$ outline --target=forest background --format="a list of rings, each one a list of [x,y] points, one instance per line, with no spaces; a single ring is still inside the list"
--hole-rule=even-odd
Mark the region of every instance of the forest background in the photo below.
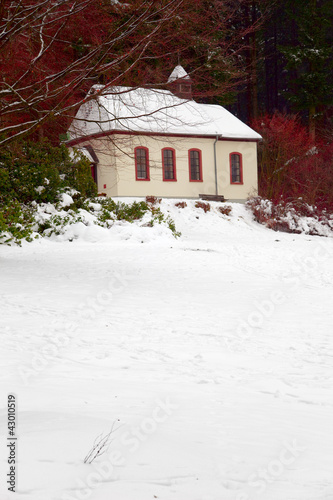
[[[332,43],[333,8],[331,0],[217,0],[213,1],[171,0],[144,1],[94,0],[18,0],[0,0],[0,58],[1,68],[0,91],[0,154],[7,159],[22,153],[22,140],[40,143],[45,137],[56,147],[66,131],[79,105],[95,97],[87,94],[92,85],[98,83],[112,87],[119,85],[167,88],[167,79],[174,67],[181,63],[193,80],[193,98],[200,102],[222,104],[264,136],[259,148],[259,194],[274,201],[297,199],[329,209],[333,208],[333,83],[332,76],[333,58]]]

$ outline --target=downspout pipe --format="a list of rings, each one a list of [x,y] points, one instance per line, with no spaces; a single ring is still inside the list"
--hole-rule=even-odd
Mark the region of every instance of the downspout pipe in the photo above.
[[[215,194],[218,195],[218,188],[217,171],[217,161],[216,148],[216,144],[220,137],[221,139],[222,135],[216,135],[216,138],[214,142],[214,160],[215,178]]]

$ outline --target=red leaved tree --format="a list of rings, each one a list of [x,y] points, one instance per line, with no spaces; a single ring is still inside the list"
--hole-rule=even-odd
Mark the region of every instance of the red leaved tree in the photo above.
[[[94,95],[87,96],[87,92],[93,83],[102,83],[111,86],[119,85],[140,86],[164,86],[175,64],[182,63],[193,78],[194,97],[208,98],[225,95],[244,76],[244,65],[241,55],[250,33],[258,29],[258,18],[253,25],[247,23],[243,26],[238,23],[240,7],[250,0],[218,0],[193,2],[193,0],[24,0],[0,0],[0,62],[1,66],[0,89],[0,146],[23,136],[36,134],[57,139],[59,133],[65,131],[78,106],[88,99],[95,99]]]
[[[86,92],[102,75],[108,75],[110,85],[119,84],[121,77],[128,72],[132,71],[139,61],[143,60],[146,50],[157,38],[164,25],[170,21],[182,4],[182,0],[140,1],[136,0],[122,4],[118,1],[108,2],[93,0],[22,0],[16,3],[9,0],[2,0],[0,6],[0,60],[1,64],[0,99],[0,145],[24,135],[30,134],[37,129],[43,130],[45,125],[63,116],[70,116],[74,111],[86,98]]]
[[[301,125],[296,116],[284,115],[276,112],[273,116],[266,115],[252,121],[252,127],[262,135],[263,141],[259,148],[259,195],[277,202],[282,198],[287,201],[295,200],[301,198],[303,202],[323,208],[333,209],[333,144],[318,140],[314,143],[307,129]]]

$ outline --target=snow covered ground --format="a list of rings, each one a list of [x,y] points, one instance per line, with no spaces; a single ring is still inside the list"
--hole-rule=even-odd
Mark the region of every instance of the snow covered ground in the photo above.
[[[107,229],[90,227],[74,242],[45,239],[18,247],[0,246],[1,355],[0,359],[1,481],[1,500],[115,500],[333,500],[333,353],[332,330],[333,239],[273,232],[254,222],[244,206],[233,203],[231,216],[195,209],[192,201],[186,209],[176,208],[173,201],[162,201],[162,210],[170,212],[183,236],[177,240],[161,225],[151,228],[125,223]],[[17,414],[15,494],[7,489],[8,460],[7,394],[16,395]],[[106,453],[88,464],[83,461],[98,436],[107,434],[113,426],[112,441]]]

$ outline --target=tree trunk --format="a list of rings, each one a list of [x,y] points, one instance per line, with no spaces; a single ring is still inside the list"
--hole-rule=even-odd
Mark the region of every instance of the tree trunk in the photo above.
[[[315,142],[316,134],[316,117],[315,119],[316,112],[316,108],[314,104],[309,106],[309,133],[311,138],[313,142]]]

